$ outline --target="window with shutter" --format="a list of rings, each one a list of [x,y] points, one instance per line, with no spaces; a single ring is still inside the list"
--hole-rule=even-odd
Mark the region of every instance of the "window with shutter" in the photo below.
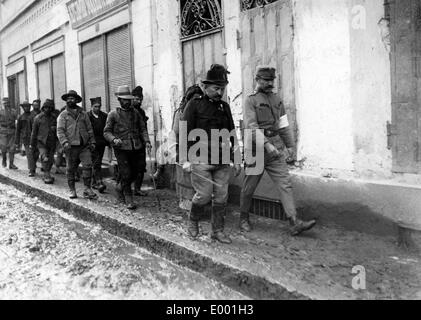
[[[60,110],[64,105],[64,101],[60,97],[66,92],[65,71],[65,64],[63,55],[58,55],[52,59],[52,66],[53,88],[53,93],[56,109]]]
[[[37,64],[38,86],[38,97],[43,101],[48,98],[52,98],[52,94],[50,76],[50,65],[49,60],[45,60],[45,61],[40,62]]]
[[[132,89],[132,75],[129,33],[128,27],[124,27],[108,33],[106,39],[107,44],[108,70],[108,83],[110,110],[113,110],[119,106],[119,103],[114,94],[118,86],[127,85]]]
[[[24,72],[21,72],[17,74],[18,90],[19,97],[18,99],[19,104],[26,100],[27,100],[26,89],[26,85],[25,76]]]
[[[82,58],[83,72],[84,94],[84,98],[86,109],[90,111],[90,98],[101,97],[104,107],[106,102],[105,75],[105,65],[103,47],[103,37],[99,37],[82,44]]]

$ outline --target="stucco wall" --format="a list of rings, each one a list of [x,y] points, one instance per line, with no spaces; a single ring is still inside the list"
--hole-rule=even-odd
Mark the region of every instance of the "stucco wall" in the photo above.
[[[378,24],[384,13],[383,0],[358,0],[348,1],[326,0],[295,0],[294,10],[295,24],[295,44],[297,113],[300,132],[299,141],[299,158],[307,158],[306,165],[308,169],[330,169],[364,175],[386,176],[391,174],[391,155],[387,148],[386,121],[390,119],[391,105],[390,82],[390,65],[389,54],[382,39],[381,30]]]

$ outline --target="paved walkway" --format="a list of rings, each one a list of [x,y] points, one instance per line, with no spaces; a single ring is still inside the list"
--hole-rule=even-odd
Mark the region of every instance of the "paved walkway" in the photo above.
[[[158,190],[161,208],[158,207],[154,191],[149,188],[149,197],[137,198],[140,207],[134,212],[130,212],[122,207],[115,206],[113,192],[100,196],[98,201],[88,201],[83,199],[69,200],[67,196],[67,187],[64,176],[56,176],[56,184],[51,186],[43,183],[40,176],[33,178],[27,177],[26,161],[18,156],[16,163],[21,170],[12,171],[0,168],[0,181],[11,184],[81,219],[99,224],[102,228],[179,264],[200,272],[252,298],[291,299],[421,299],[421,255],[403,251],[396,246],[395,237],[381,237],[343,229],[339,226],[330,226],[318,225],[310,232],[301,237],[293,238],[288,235],[288,225],[284,222],[253,216],[255,229],[252,233],[244,234],[238,231],[238,208],[231,207],[227,216],[226,230],[234,241],[231,245],[221,245],[210,240],[210,221],[201,222],[201,236],[198,241],[191,241],[188,237],[185,229],[187,214],[178,208],[174,192],[167,190]],[[353,279],[356,275],[351,272],[356,265],[364,267],[366,275],[366,290],[356,290],[352,288]],[[83,185],[78,183],[78,194],[82,195]],[[113,183],[110,179],[107,183],[110,190]]]

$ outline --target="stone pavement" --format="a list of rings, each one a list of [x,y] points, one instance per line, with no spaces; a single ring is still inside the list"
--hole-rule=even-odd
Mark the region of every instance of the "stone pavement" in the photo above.
[[[234,241],[231,245],[223,245],[210,240],[210,222],[205,220],[201,224],[201,237],[196,241],[190,241],[186,232],[187,213],[179,209],[175,193],[170,190],[157,190],[162,208],[158,207],[154,189],[144,186],[149,193],[147,197],[136,199],[139,205],[138,209],[132,212],[114,204],[113,180],[106,180],[109,193],[99,195],[99,201],[90,201],[82,199],[71,200],[67,198],[67,185],[64,176],[56,176],[56,184],[47,186],[42,182],[40,173],[35,179],[27,177],[26,160],[18,155],[16,163],[20,170],[14,172],[0,167],[0,182],[10,184],[25,192],[30,196],[36,197],[83,220],[97,224],[110,233],[130,241],[152,252],[181,265],[200,272],[208,277],[219,281],[239,292],[255,299],[421,299],[421,255],[416,252],[407,252],[397,247],[395,236],[379,236],[347,230],[337,225],[318,225],[311,231],[300,237],[289,237],[287,223],[254,216],[255,230],[248,234],[239,233],[238,224],[239,211],[237,207],[231,207],[227,215],[226,230]],[[354,277],[353,268],[357,266],[364,266],[366,279],[366,290],[355,290],[352,286]],[[78,183],[78,195],[82,195],[83,185]]]

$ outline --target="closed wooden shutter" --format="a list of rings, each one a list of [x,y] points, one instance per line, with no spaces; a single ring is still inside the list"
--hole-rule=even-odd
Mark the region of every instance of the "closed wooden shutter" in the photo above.
[[[105,78],[105,74],[104,69],[105,67],[102,37],[98,37],[83,44],[82,47],[83,80],[84,86],[84,101],[87,110],[90,110],[90,98],[101,97],[104,106],[106,101]]]
[[[60,97],[66,92],[65,75],[65,68],[64,57],[62,54],[52,58],[52,69],[54,100],[56,108],[60,110],[66,103]]]
[[[52,94],[50,77],[50,73],[49,60],[45,60],[45,61],[40,62],[37,64],[38,74],[38,90],[39,98],[43,101],[48,98],[50,99],[52,98]]]
[[[110,103],[110,110],[113,110],[120,105],[114,94],[118,86],[127,85],[132,89],[132,79],[131,56],[129,33],[128,27],[124,27],[111,32],[107,36],[108,78],[109,99]]]
[[[25,100],[27,100],[26,91],[26,85],[25,76],[24,72],[21,72],[17,74],[18,89],[19,95],[19,104],[23,102]]]

